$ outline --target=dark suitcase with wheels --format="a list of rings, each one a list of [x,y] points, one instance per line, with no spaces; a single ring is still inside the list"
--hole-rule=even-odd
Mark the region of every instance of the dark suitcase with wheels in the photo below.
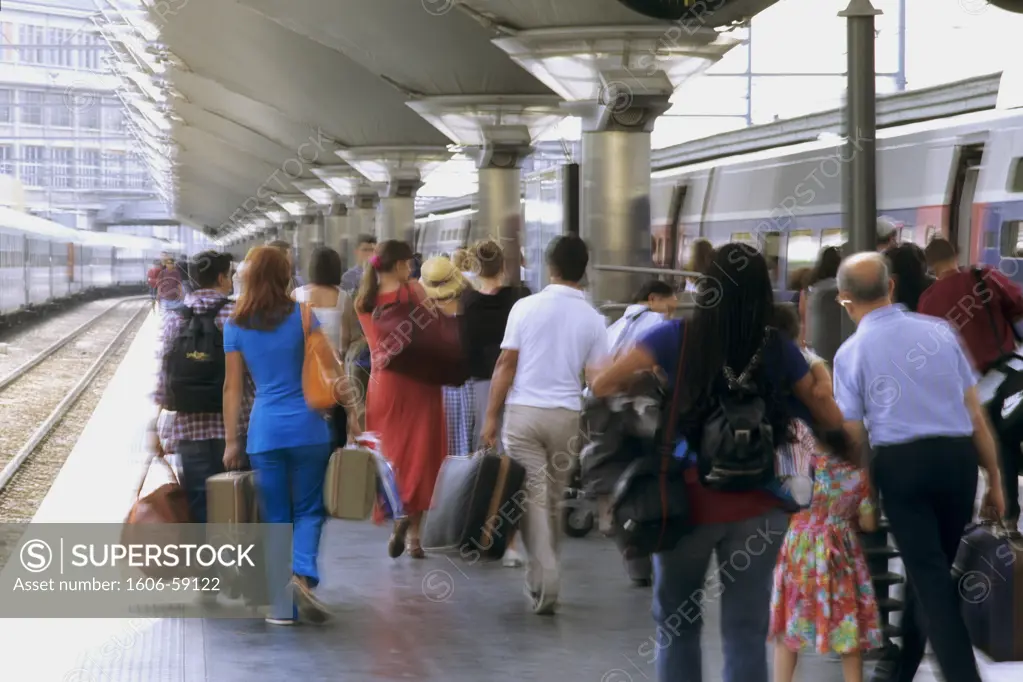
[[[426,517],[422,538],[424,548],[436,551],[458,551],[463,558],[469,560],[502,558],[516,530],[524,509],[526,493],[522,488],[527,474],[523,466],[506,456],[483,453],[477,453],[472,455],[447,457],[442,465],[435,488],[431,508]]]
[[[982,524],[966,529],[953,570],[957,578],[963,616],[973,645],[996,662],[1023,661],[1023,536],[1017,531],[1008,530],[993,524]]]

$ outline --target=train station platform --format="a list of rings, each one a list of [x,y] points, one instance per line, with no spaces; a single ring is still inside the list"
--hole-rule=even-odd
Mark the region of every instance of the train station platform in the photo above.
[[[330,520],[325,527],[321,557],[323,579],[320,595],[335,613],[332,622],[324,626],[274,627],[259,620],[177,619],[96,619],[0,620],[0,639],[4,653],[0,678],[44,682],[273,682],[285,679],[367,682],[385,680],[472,682],[483,678],[498,681],[648,682],[656,679],[651,653],[654,629],[650,614],[651,591],[630,586],[613,545],[595,533],[583,539],[567,538],[564,544],[564,589],[562,609],[551,619],[529,614],[522,593],[522,571],[493,564],[470,564],[435,554],[422,561],[386,557],[387,529],[364,523]],[[156,369],[155,348],[159,320],[152,315],[140,330],[66,464],[35,518],[36,522],[122,522],[145,464],[144,431],[152,411],[148,397]],[[721,681],[722,654],[718,603],[707,604],[704,657],[705,681]],[[842,680],[838,662],[808,658],[799,678],[819,682]],[[987,682],[1023,680],[1023,665],[984,665]],[[916,681],[935,682],[934,674],[922,669]],[[148,489],[161,482],[154,469]]]

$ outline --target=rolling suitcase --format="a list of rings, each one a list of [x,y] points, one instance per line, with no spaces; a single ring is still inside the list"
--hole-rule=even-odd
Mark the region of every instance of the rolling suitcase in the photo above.
[[[365,520],[371,515],[377,496],[377,465],[372,451],[368,449],[348,447],[335,450],[329,461],[324,482],[324,503],[328,514],[334,518],[352,520]]]
[[[964,535],[955,564],[963,616],[973,645],[996,662],[1023,661],[1023,534],[988,523],[975,526]]]
[[[424,548],[436,551],[457,550],[465,558],[476,556],[489,559],[502,558],[513,536],[523,512],[526,494],[523,488],[526,476],[524,467],[507,456],[484,453],[478,453],[468,456],[448,456],[442,465],[435,488],[431,508],[427,515],[422,540]]]

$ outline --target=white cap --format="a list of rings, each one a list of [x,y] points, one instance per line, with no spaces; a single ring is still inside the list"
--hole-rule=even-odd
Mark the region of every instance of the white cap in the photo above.
[[[901,225],[902,224],[887,216],[883,216],[877,219],[877,236],[879,240],[888,239],[894,234]]]

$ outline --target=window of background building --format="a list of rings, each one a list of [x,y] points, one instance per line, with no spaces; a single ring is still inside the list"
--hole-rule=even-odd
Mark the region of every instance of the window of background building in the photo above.
[[[53,126],[66,127],[72,127],[72,113],[70,105],[73,102],[61,92],[52,92],[47,94],[47,104],[49,124]]]
[[[23,184],[30,186],[43,186],[45,182],[44,166],[46,149],[42,146],[28,145],[22,148],[22,159],[20,171],[20,178]]]
[[[103,113],[103,130],[108,131],[118,132],[122,131],[124,126],[123,105],[119,99],[113,98],[104,98],[102,107]]]
[[[0,89],[0,123],[9,123],[13,121],[13,91],[9,89]]]
[[[99,187],[100,165],[100,152],[97,150],[83,150],[79,151],[78,172],[77,174],[79,187],[85,189],[93,189]]]
[[[52,147],[50,151],[51,160],[50,167],[52,170],[52,186],[56,188],[69,188],[73,187],[72,180],[73,174],[74,150],[70,148],[62,148]]]
[[[42,92],[34,91],[20,91],[19,94],[20,123],[30,125],[42,125],[43,121],[43,106],[44,100]]]
[[[58,66],[68,67],[72,66],[72,50],[71,45],[74,33],[70,29],[56,28],[49,28],[47,31],[48,56],[47,63],[51,65]]]
[[[13,152],[13,145],[5,144],[0,146],[0,174],[7,175],[14,175]]]
[[[127,179],[128,187],[135,189],[142,189],[147,186],[148,178],[148,173],[146,165],[143,159],[135,153],[128,157],[127,174]]]
[[[124,164],[124,152],[104,151],[102,171],[103,177],[103,187],[109,189],[118,188],[122,187]]]
[[[6,46],[16,44],[15,35],[15,25],[9,22],[0,22],[0,62],[15,62],[16,51]]]
[[[83,94],[83,106],[77,109],[78,121],[79,128],[90,130],[101,130],[101,107],[99,97],[95,93]]]
[[[21,24],[19,28],[19,61],[23,63],[38,64],[44,64],[45,50],[41,47],[44,43],[45,37],[45,32],[43,27],[26,24]]]
[[[85,70],[99,71],[101,65],[100,46],[102,42],[100,37],[87,33],[82,33],[79,35],[81,47],[79,50],[79,66]]]

